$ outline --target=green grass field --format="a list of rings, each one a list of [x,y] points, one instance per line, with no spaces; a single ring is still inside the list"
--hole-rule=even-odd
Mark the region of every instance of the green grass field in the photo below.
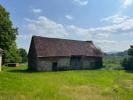
[[[49,72],[28,72],[24,70],[28,68],[26,67],[21,67],[15,68],[3,67],[3,71],[1,72],[0,73],[0,100],[133,100],[133,73],[127,72],[123,70],[119,71],[115,70],[81,70],[69,71]]]

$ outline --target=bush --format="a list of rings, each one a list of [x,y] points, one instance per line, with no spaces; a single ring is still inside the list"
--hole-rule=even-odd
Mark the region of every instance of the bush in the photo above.
[[[131,46],[129,50],[128,48],[128,57],[123,59],[122,66],[123,66],[125,70],[133,70],[133,46]]]
[[[130,56],[126,58],[125,57],[122,63],[122,67],[123,66],[125,70],[133,70],[133,57],[130,57]]]

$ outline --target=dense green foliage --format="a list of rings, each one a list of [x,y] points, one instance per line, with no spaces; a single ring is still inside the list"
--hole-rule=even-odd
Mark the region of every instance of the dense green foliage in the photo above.
[[[127,70],[133,70],[133,46],[131,46],[128,51],[128,57],[124,58],[123,63],[122,61],[122,66]]]
[[[128,55],[132,57],[133,57],[133,46],[131,46],[128,51]]]
[[[5,60],[4,58],[5,62],[6,63],[10,63],[19,62],[21,60],[18,49],[16,47],[16,43],[15,42],[10,46],[10,50],[4,50],[5,56]]]
[[[26,63],[27,61],[27,53],[25,49],[21,48],[19,49],[19,53],[21,57],[21,61],[19,62],[23,63]]]
[[[0,49],[1,47],[4,51],[3,62],[18,62],[19,60],[19,53],[17,49],[15,39],[16,41],[16,36],[18,33],[17,34],[17,29],[13,27],[13,25],[10,19],[9,13],[7,12],[5,8],[1,5],[0,6]]]
[[[110,54],[112,55],[107,55],[103,57],[103,63],[104,69],[118,70],[123,69],[122,65],[121,64],[122,60],[128,55],[121,55],[123,56],[119,55],[115,54],[116,55],[112,54],[114,55]]]
[[[5,67],[1,70],[3,70],[0,74],[0,99],[3,100],[132,100],[133,96],[133,74],[131,73],[126,72],[123,70],[117,71],[119,70],[81,70],[69,71],[49,72],[28,72],[23,69],[27,69],[26,65],[25,67],[16,67],[18,68]]]

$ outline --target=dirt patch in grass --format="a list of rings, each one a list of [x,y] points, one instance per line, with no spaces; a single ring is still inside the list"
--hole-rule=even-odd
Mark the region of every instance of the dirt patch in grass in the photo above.
[[[2,93],[0,90],[0,100],[28,100],[28,99],[24,94],[17,92],[19,93],[9,92],[8,90],[8,93],[3,91]],[[8,95],[8,96],[7,97],[7,95]]]
[[[125,80],[123,81],[125,85],[126,88],[133,89],[133,79],[131,80]]]
[[[112,100],[112,98],[108,96],[107,97],[102,95],[101,96],[102,89],[101,88],[97,86],[92,86],[82,85],[80,86],[63,86],[61,89],[61,94],[63,95],[71,98],[71,100]]]

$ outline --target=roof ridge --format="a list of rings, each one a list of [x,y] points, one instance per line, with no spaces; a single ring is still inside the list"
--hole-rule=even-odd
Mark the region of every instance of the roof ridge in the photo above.
[[[33,35],[32,38],[34,38],[38,37],[38,38],[51,39],[62,40],[71,41],[82,42],[93,43],[93,41],[89,40],[91,41],[86,40],[88,41],[79,40],[69,39],[57,38],[49,37],[39,36]]]

